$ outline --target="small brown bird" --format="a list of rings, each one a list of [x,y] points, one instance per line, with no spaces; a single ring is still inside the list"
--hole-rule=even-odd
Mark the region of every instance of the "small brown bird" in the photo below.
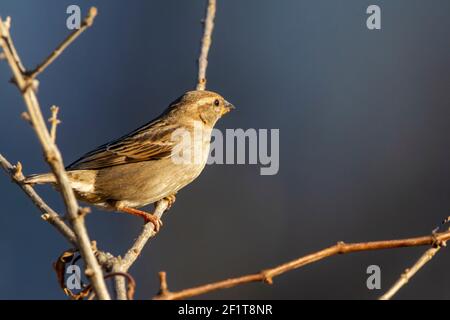
[[[160,229],[161,221],[150,213],[137,209],[165,198],[172,205],[175,200],[175,195],[179,190],[193,181],[203,171],[208,157],[212,130],[217,120],[235,107],[218,94],[210,91],[189,91],[176,100],[157,118],[126,135],[109,143],[105,144],[86,154],[66,168],[71,185],[78,199],[105,209],[137,215],[154,224],[156,232]],[[56,184],[55,176],[51,173],[28,176],[24,182],[32,184]]]

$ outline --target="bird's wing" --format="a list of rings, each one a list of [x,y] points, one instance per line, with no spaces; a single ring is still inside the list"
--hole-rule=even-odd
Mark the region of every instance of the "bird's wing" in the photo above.
[[[172,140],[171,135],[179,126],[166,123],[164,120],[160,119],[145,125],[125,136],[107,144],[101,146],[85,155],[67,167],[67,170],[89,170],[96,169],[136,162],[155,160],[169,157],[176,142]]]

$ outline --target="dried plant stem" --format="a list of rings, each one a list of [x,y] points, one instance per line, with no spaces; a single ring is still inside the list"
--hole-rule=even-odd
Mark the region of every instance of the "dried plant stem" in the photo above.
[[[356,252],[407,247],[413,247],[429,245],[434,245],[443,246],[450,238],[450,231],[439,233],[428,236],[396,240],[391,240],[356,243],[348,243],[340,242],[333,246],[299,258],[280,265],[279,266],[256,273],[228,279],[175,292],[170,292],[167,288],[166,277],[160,277],[161,283],[160,293],[153,299],[162,300],[173,300],[184,299],[196,296],[213,291],[237,286],[243,284],[254,282],[264,282],[272,285],[273,278],[287,272],[326,258],[339,254],[344,254]]]
[[[29,76],[23,72],[21,60],[16,52],[12,50],[12,42],[9,30],[9,24],[5,24],[0,18],[0,45],[3,49],[6,59],[10,67],[16,84],[22,95],[26,105],[30,121],[43,149],[45,158],[57,180],[60,191],[65,203],[67,214],[77,239],[78,248],[86,264],[86,268],[85,273],[90,279],[95,292],[99,299],[109,299],[109,294],[103,276],[102,271],[91,248],[91,243],[84,222],[84,215],[79,215],[79,208],[73,191],[70,186],[61,155],[58,148],[52,140],[43,117],[40,106]]]
[[[407,284],[412,277],[428,262],[432,259],[437,252],[442,248],[439,245],[432,248],[429,248],[416,262],[411,268],[405,270],[403,274],[400,277],[392,286],[388,291],[379,298],[379,300],[390,300],[403,286]]]
[[[212,34],[214,27],[214,22],[216,10],[216,0],[208,0],[204,22],[204,31],[201,43],[201,47],[200,54],[198,61],[198,77],[196,89],[199,90],[205,90],[206,86],[206,71],[208,63],[208,55],[212,40]]]

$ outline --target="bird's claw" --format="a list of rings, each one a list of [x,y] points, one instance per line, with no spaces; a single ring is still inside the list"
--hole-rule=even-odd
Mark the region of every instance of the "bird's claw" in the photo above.
[[[168,201],[167,209],[165,210],[169,210],[175,202],[176,200],[176,196],[177,195],[174,194],[170,195],[164,198],[164,199]]]
[[[149,213],[143,217],[146,224],[147,223],[152,223],[154,227],[154,230],[157,234],[163,225],[163,224],[162,220],[158,217],[152,214]]]

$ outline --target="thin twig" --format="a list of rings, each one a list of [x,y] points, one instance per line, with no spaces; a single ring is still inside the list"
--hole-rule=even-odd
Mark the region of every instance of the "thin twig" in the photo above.
[[[64,50],[84,32],[88,28],[92,25],[97,14],[97,10],[95,7],[91,7],[87,15],[83,21],[79,29],[75,29],[72,33],[68,35],[56,49],[41,63],[34,69],[26,72],[26,76],[30,79],[34,79],[48,67],[52,63],[53,63],[55,59],[59,57]]]
[[[150,239],[155,235],[153,223],[148,223],[144,225],[140,234],[131,247],[126,253],[122,259],[118,259],[115,264],[113,268],[113,272],[127,272],[139,256],[149,239]],[[116,277],[115,281],[115,285],[116,295],[119,300],[124,300],[126,297],[125,284],[122,277]],[[156,203],[155,208],[153,215],[154,215],[160,219],[168,207],[169,203],[166,199],[162,199]]]
[[[25,192],[35,205],[42,213],[41,217],[56,228],[73,246],[77,246],[76,237],[74,233],[71,229],[62,219],[58,213],[57,213],[50,207],[45,202],[36,192],[32,186],[28,184],[24,184],[23,181],[25,178],[22,172],[20,162],[15,167],[5,158],[0,154],[0,165],[4,170],[21,189]]]
[[[0,44],[13,74],[17,86],[23,96],[32,125],[44,151],[45,159],[50,166],[56,178],[58,185],[66,206],[67,214],[70,220],[74,233],[76,234],[78,247],[86,265],[85,273],[90,279],[97,296],[100,299],[110,299],[101,269],[90,246],[90,240],[85,225],[83,216],[79,215],[79,208],[73,191],[71,187],[66,173],[61,154],[59,150],[52,140],[43,117],[39,102],[28,78],[21,69],[21,61],[17,53],[11,51],[11,45],[12,41],[10,35],[9,30],[0,17]]]
[[[206,76],[206,71],[208,63],[208,55],[212,40],[212,34],[214,26],[214,21],[216,10],[216,0],[208,0],[208,4],[206,10],[204,24],[204,31],[201,43],[201,47],[200,54],[198,61],[198,77],[196,89],[199,90],[205,90],[207,81]]]
[[[9,34],[11,23],[11,17],[7,17],[5,21],[4,22],[4,33],[7,33],[9,40],[4,42],[8,47],[9,51],[10,51],[15,63],[18,67],[21,72],[23,73],[25,72],[25,68],[22,63],[18,55],[12,39]],[[3,54],[3,59],[7,59],[6,53],[4,51]]]
[[[54,143],[56,143],[56,133],[57,127],[61,122],[58,118],[59,107],[58,107],[54,105],[51,108],[51,118],[48,119],[51,125],[50,135],[53,142]]]
[[[127,252],[122,260],[122,268],[127,271],[136,260],[140,254],[148,240],[157,234],[154,231],[154,227],[153,223],[148,223],[144,225],[140,235],[135,241],[132,246]],[[167,200],[163,199],[156,203],[155,208],[153,215],[159,218],[161,218],[163,214],[167,208],[169,203]]]
[[[437,252],[442,248],[439,244],[438,246],[428,249],[416,262],[410,269],[406,269],[402,274],[399,279],[395,282],[389,290],[378,299],[380,300],[390,300],[403,286],[407,284],[412,277],[428,262],[432,259]]]
[[[333,246],[299,258],[270,269],[264,270],[258,273],[246,275],[221,281],[186,289],[176,292],[170,292],[167,288],[167,283],[164,292],[160,292],[154,299],[163,300],[172,300],[183,299],[199,295],[213,291],[237,286],[243,284],[254,282],[264,282],[269,284],[273,284],[273,278],[287,272],[337,254],[342,254],[365,251],[409,247],[413,247],[429,245],[442,244],[450,239],[450,231],[439,233],[428,236],[396,240],[389,240],[347,244],[340,242]]]

